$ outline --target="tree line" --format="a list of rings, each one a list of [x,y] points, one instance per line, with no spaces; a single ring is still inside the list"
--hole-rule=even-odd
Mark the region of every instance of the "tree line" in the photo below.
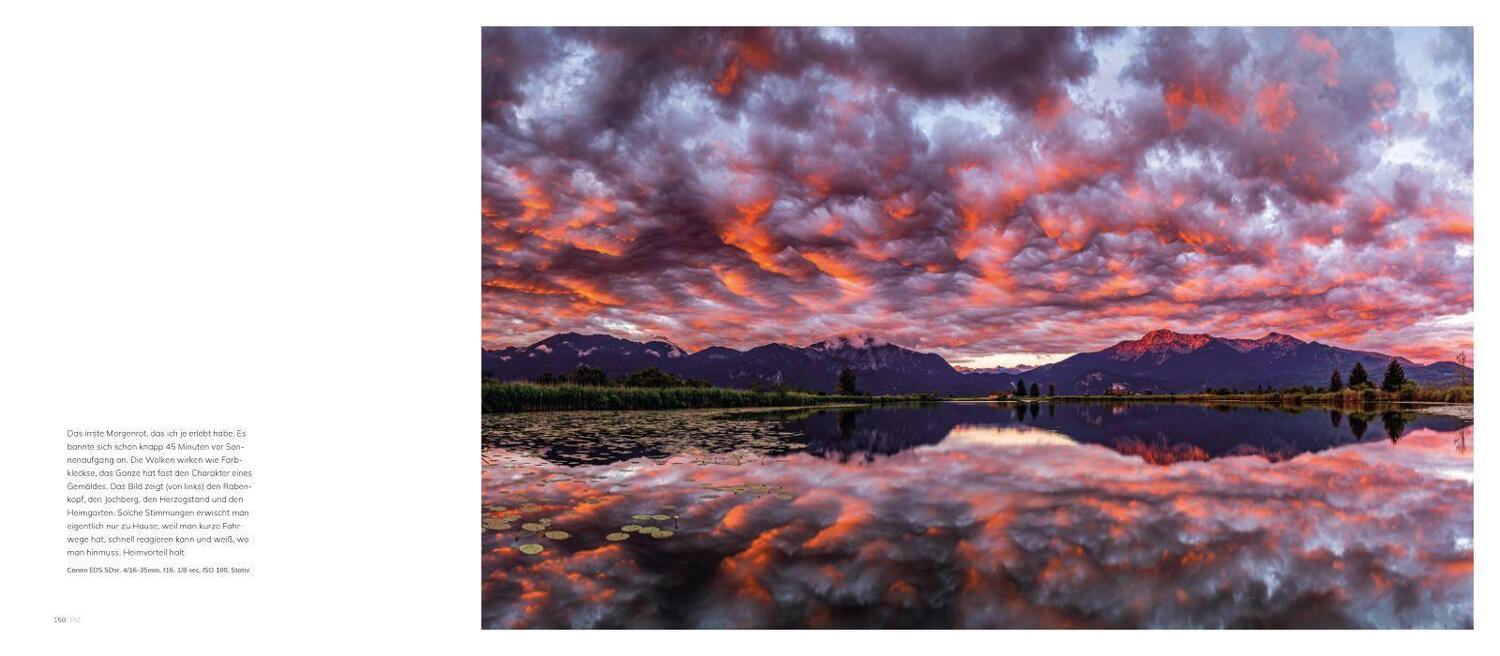
[[[1349,374],[1346,384],[1339,370],[1332,370],[1328,387],[1329,392],[1339,392],[1346,388],[1353,390],[1371,389],[1375,387],[1362,363],[1356,362]],[[1386,368],[1379,388],[1385,392],[1394,393],[1400,391],[1406,386],[1415,384],[1407,378],[1403,368],[1397,360],[1393,358]]]
[[[708,388],[713,386],[707,381],[682,377],[653,368],[637,371],[611,380],[603,369],[590,366],[581,366],[574,370],[560,374],[544,373],[535,379],[536,383],[547,385],[571,384],[589,386],[608,386],[650,388],[671,388],[675,387],[698,388]]]
[[[1014,396],[1021,397],[1028,397],[1041,398],[1040,389],[1037,383],[1033,382],[1028,386],[1023,379],[1018,377],[1016,383],[1016,387],[1014,392]],[[1047,387],[1047,396],[1056,396],[1054,384],[1049,383]]]

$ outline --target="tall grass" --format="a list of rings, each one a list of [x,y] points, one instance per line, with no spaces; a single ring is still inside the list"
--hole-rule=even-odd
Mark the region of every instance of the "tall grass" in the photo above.
[[[799,406],[849,402],[869,403],[918,401],[926,398],[917,396],[889,396],[885,397],[822,395],[800,392],[763,392],[723,388],[681,387],[652,388],[484,381],[482,385],[482,408],[485,413],[497,413],[542,410],[619,410]]]

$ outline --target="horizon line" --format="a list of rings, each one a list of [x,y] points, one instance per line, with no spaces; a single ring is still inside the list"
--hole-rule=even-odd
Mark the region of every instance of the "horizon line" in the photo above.
[[[508,348],[529,348],[554,337],[570,334],[586,337],[600,336],[640,343],[660,342],[669,344],[690,354],[695,354],[711,348],[727,348],[739,351],[746,351],[765,346],[778,345],[794,348],[809,348],[821,343],[842,340],[854,343],[853,337],[865,337],[879,344],[889,345],[913,352],[937,355],[951,366],[971,369],[988,369],[994,366],[978,367],[970,365],[954,365],[952,360],[935,350],[924,350],[873,337],[870,333],[839,334],[801,346],[787,341],[772,341],[748,347],[738,347],[712,344],[696,349],[685,348],[672,338],[659,335],[642,338],[624,337],[612,333],[565,330],[526,344],[515,344],[493,348],[482,347],[482,351],[496,351]],[[1053,355],[1062,355],[1056,360],[1028,366],[1037,367],[1045,366],[1079,354],[1099,352],[1127,342],[1139,341],[1154,333],[1163,332],[1186,337],[1206,336],[1213,339],[1254,341],[1277,335],[1290,337],[1302,343],[1314,343],[1360,353],[1371,353],[1423,366],[1444,363],[1460,364],[1454,359],[1436,359],[1426,362],[1402,356],[1339,345],[1315,339],[1308,339],[1280,330],[1271,330],[1258,337],[1232,337],[1203,332],[1183,332],[1166,328],[1159,328],[1145,332],[1138,337],[1121,339],[1098,349]]]

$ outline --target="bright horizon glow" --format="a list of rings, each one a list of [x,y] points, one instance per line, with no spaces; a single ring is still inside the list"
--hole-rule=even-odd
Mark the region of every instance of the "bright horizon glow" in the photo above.
[[[1022,365],[1035,366],[1057,362],[1075,354],[1073,353],[1000,353],[950,362],[955,366],[960,366],[972,369],[983,369],[997,367],[1013,367]]]

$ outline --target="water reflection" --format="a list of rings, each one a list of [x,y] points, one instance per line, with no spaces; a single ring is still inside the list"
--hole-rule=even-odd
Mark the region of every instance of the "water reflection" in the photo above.
[[[1048,430],[1025,427],[960,426],[953,428],[939,445],[944,448],[960,448],[976,445],[999,447],[1027,447],[1058,446],[1071,447],[1078,446],[1077,442],[1063,434]]]
[[[1406,417],[1401,413],[1393,411],[1388,411],[1381,414],[1382,423],[1387,436],[1393,443],[1399,440],[1402,436],[1406,429]]]
[[[785,413],[544,413],[487,418],[484,478],[483,621],[487,628],[660,627],[1462,627],[1472,626],[1472,428],[1467,420],[1391,411],[1378,417],[1201,407],[1190,413],[1112,406],[944,406],[925,408],[875,408]]]
[[[917,407],[888,407],[758,414],[759,418],[776,421],[788,431],[803,436],[811,453],[844,461],[852,459],[867,460],[946,440],[960,427],[990,426],[997,428],[1032,426],[1063,434],[1077,442],[1102,445],[1156,464],[1253,454],[1275,461],[1369,439],[1400,439],[1408,425],[1452,431],[1468,423],[1458,417],[1422,415],[1409,410],[1392,410],[1379,414],[1380,430],[1369,432],[1368,423],[1376,414],[1350,414],[1348,431],[1342,428],[1343,413],[1330,410],[1331,424],[1320,419],[1323,410],[1286,410],[1262,406],[1237,405],[1143,404],[1062,404],[1020,403],[1007,405],[946,403]]]

